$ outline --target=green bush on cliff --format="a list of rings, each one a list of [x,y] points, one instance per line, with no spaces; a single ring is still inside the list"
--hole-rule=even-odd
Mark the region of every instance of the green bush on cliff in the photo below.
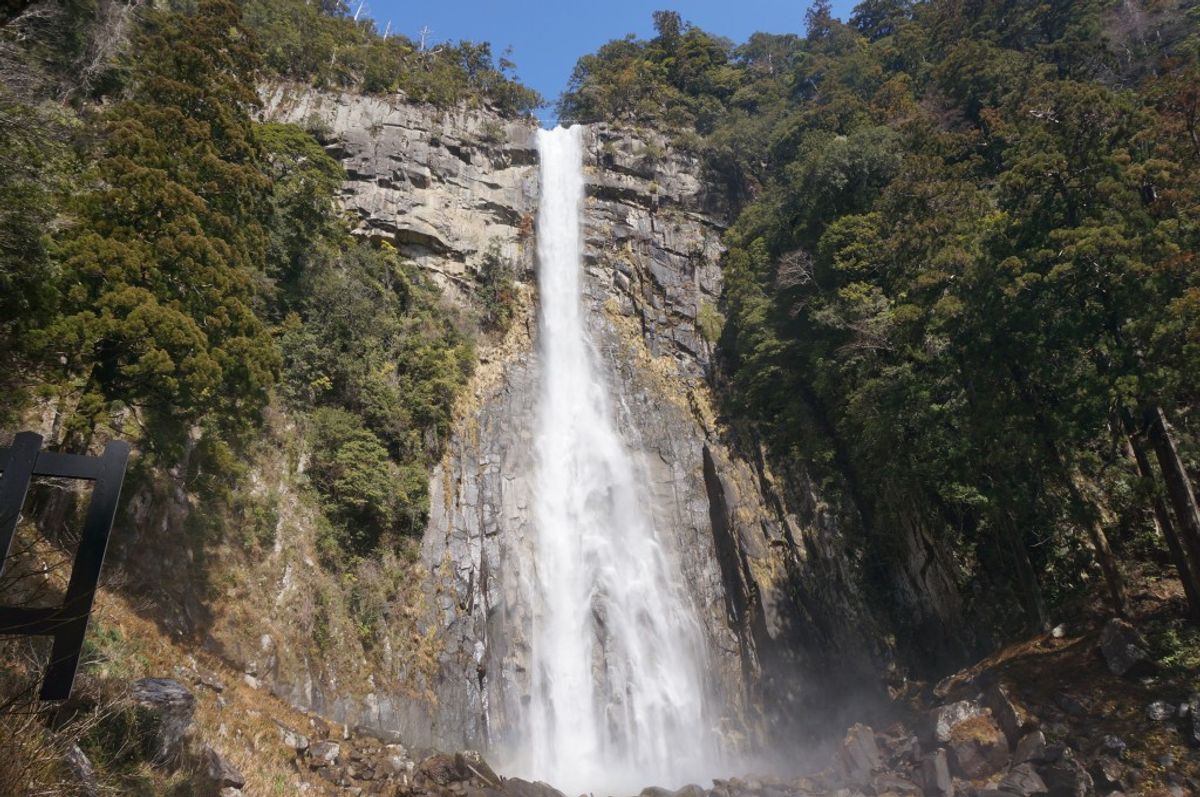
[[[300,0],[245,0],[244,11],[247,26],[256,33],[265,65],[279,76],[330,89],[358,88],[369,93],[403,92],[412,99],[446,106],[461,102],[488,103],[509,114],[525,114],[542,104],[542,98],[509,74],[514,67],[506,58],[495,59],[488,43],[427,43],[424,48],[396,32],[384,37],[370,18],[355,19],[342,2],[305,3]]]

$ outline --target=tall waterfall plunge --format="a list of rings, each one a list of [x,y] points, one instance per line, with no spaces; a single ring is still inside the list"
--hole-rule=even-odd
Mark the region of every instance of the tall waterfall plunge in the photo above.
[[[537,132],[542,182],[537,226],[542,382],[535,438],[536,465],[534,511],[536,534],[532,585],[531,700],[525,712],[526,773],[571,793],[608,790],[635,793],[647,784],[676,787],[711,775],[717,764],[713,736],[705,709],[705,644],[695,612],[672,566],[673,559],[653,525],[642,473],[616,430],[610,396],[596,350],[586,331],[581,296],[582,127]]]

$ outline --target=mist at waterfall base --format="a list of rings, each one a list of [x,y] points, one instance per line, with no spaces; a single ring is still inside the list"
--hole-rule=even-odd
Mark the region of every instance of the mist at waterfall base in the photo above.
[[[506,769],[513,774],[550,783],[568,793],[634,794],[650,784],[673,788],[719,776],[720,761],[705,671],[708,657],[696,611],[681,585],[671,552],[653,526],[641,470],[616,428],[611,397],[597,352],[587,332],[581,292],[582,261],[583,127],[537,131],[541,170],[537,235],[542,381],[535,431],[534,562],[528,586],[532,614],[530,700],[523,710],[518,756]]]

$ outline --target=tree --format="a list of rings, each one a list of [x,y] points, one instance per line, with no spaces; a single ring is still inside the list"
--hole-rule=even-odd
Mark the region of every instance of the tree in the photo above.
[[[269,178],[259,170],[260,155],[249,112],[256,102],[254,77],[257,61],[236,7],[226,0],[203,0],[194,15],[154,12],[136,42],[135,87],[130,97],[104,113],[106,137],[97,155],[92,188],[76,202],[77,221],[58,242],[57,253],[62,262],[61,315],[39,332],[40,347],[51,362],[59,361],[62,388],[83,391],[69,427],[87,435],[115,400],[179,419],[193,419],[218,407],[226,417],[252,416],[264,402],[278,366],[278,355],[266,327],[254,312],[256,264],[262,260],[263,222]]]

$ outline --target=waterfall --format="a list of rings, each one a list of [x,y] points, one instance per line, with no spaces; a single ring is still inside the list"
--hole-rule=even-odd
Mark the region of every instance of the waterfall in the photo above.
[[[705,647],[694,607],[682,589],[667,542],[654,528],[642,471],[617,431],[611,399],[597,350],[587,332],[581,292],[582,246],[580,215],[584,195],[582,127],[538,131],[541,187],[537,229],[542,381],[535,435],[534,574],[532,581],[531,698],[525,710],[525,773],[573,794],[584,792],[635,793],[647,784],[677,787],[712,774],[716,761],[705,705]]]

